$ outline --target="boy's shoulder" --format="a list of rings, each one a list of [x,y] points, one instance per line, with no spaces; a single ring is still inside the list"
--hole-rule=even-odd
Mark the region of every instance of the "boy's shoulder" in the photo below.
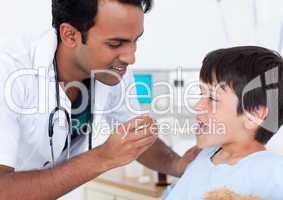
[[[239,161],[236,165],[237,166],[241,168],[249,168],[256,165],[258,170],[271,170],[273,171],[277,169],[283,171],[283,156],[275,153],[269,150],[263,150],[265,151],[260,151],[249,155]],[[211,147],[205,148],[201,151],[195,160],[196,162],[201,161],[199,162],[206,160],[211,157],[221,148],[214,146],[216,147]]]
[[[263,163],[264,165],[268,165],[279,164],[283,165],[283,156],[277,154],[269,150],[266,150],[261,152],[257,152],[254,154],[250,155],[251,158],[255,158],[250,160],[254,161],[257,161]]]
[[[265,183],[271,181],[273,182],[271,183],[273,184],[269,183],[271,185],[273,185],[278,183],[278,177],[282,183],[283,175],[283,157],[268,150],[264,150],[266,151],[262,151],[254,153],[242,159],[239,164],[237,169],[242,172],[245,173],[249,176],[250,180],[254,180],[254,182]],[[280,183],[282,190],[283,184]]]
[[[255,157],[254,155],[254,159],[250,159],[250,161],[247,166],[249,167],[248,173],[250,178],[254,183],[258,183],[258,188],[262,190],[270,191],[274,191],[274,195],[275,194],[279,191],[283,191],[283,181],[282,183],[283,175],[283,156],[279,155],[268,150],[265,151],[261,152],[259,152]],[[275,190],[276,187],[276,192]]]
[[[251,154],[240,160],[238,164],[235,164],[238,166],[242,168],[244,168],[257,165],[257,169],[259,170],[268,169],[275,169],[275,168],[283,170],[283,156],[275,153],[269,150],[264,150],[266,151],[261,151]],[[196,158],[192,164],[194,163],[198,163],[204,161],[205,161],[216,153],[220,148],[221,147],[215,146],[214,147],[210,147],[202,149],[202,150]]]
[[[282,172],[283,170],[283,156],[281,155],[279,155],[271,151],[267,150],[263,153],[258,155],[260,156],[257,157],[257,163],[266,169],[269,169],[274,172],[277,170]]]
[[[261,151],[248,155],[247,157],[243,158],[243,161],[250,161],[254,162],[255,160],[263,162],[266,161],[277,163],[279,163],[283,164],[283,156],[275,153],[269,150],[263,150],[265,151]],[[198,157],[210,157],[220,149],[220,147],[216,146],[212,147],[210,147],[202,149],[203,150],[199,153]]]

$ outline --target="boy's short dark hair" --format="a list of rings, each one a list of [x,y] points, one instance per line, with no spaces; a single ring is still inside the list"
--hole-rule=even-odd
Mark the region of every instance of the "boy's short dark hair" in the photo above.
[[[97,14],[98,10],[98,4],[99,0],[52,0],[52,24],[55,29],[59,33],[59,28],[61,24],[65,22],[70,24],[75,27],[79,31],[80,31],[82,35],[82,42],[86,44],[88,30],[95,25],[95,18]],[[121,3],[128,4],[136,6],[140,6],[144,11],[144,13],[148,12],[152,8],[153,0],[115,0]],[[58,41],[61,41],[59,34],[58,35]]]
[[[269,120],[273,128],[271,130],[265,127],[270,127],[270,124],[262,124],[258,129],[256,133],[255,139],[262,144],[266,144],[279,128],[283,122],[283,79],[282,81],[283,73],[283,62],[281,56],[275,52],[265,48],[254,46],[242,46],[240,47],[236,47],[216,50],[211,52],[204,58],[202,67],[200,73],[200,78],[204,83],[213,84],[214,82],[219,83],[223,82],[233,89],[239,100],[239,104],[237,110],[238,114],[242,114],[245,110],[252,111],[259,106],[264,106],[269,108],[269,112],[275,112],[278,117],[278,123],[274,124],[277,120],[273,119]],[[268,91],[272,91],[270,90],[277,91],[278,99],[278,106],[271,105],[271,108],[277,108],[275,111],[270,109],[270,104],[267,99],[274,98]],[[258,80],[260,84],[255,84],[257,85],[246,93],[246,86],[251,83],[257,83],[253,80]],[[270,81],[265,72],[273,72],[270,78],[276,81]]]

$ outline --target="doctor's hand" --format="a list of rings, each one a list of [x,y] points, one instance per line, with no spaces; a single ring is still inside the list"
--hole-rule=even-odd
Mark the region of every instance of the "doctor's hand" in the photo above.
[[[202,149],[201,149],[196,146],[195,146],[191,148],[174,164],[176,164],[175,166],[179,175],[179,177],[183,174],[188,164],[189,164],[195,159]]]
[[[158,136],[158,128],[155,120],[148,116],[142,115],[131,120],[125,123],[120,125],[111,135],[105,143],[99,147],[101,151],[101,157],[106,163],[111,168],[113,168],[125,165],[135,160],[153,144],[156,140]]]

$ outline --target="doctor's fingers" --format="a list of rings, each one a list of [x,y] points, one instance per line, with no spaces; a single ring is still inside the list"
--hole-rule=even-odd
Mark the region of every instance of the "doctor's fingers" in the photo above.
[[[145,128],[143,127],[147,127],[154,123],[156,123],[156,121],[154,119],[147,115],[142,115],[137,117],[136,117],[123,124],[122,125],[126,127],[126,130],[130,131]]]
[[[123,124],[119,125],[118,130],[117,128],[115,132],[121,136],[122,136],[123,139],[128,138],[139,137],[136,135],[141,135],[142,132],[144,136],[145,135],[150,133],[154,131],[150,131],[149,133],[148,129],[153,129],[154,125],[158,124],[156,122],[156,121],[151,118],[147,116],[139,116]]]
[[[158,137],[158,128],[157,124],[151,124],[150,126],[128,132],[126,136],[125,137],[126,139],[131,141],[135,141],[145,138],[153,136],[154,137]]]
[[[138,151],[142,151],[143,148],[144,150],[147,149],[154,144],[157,139],[158,138],[154,136],[150,136],[150,137],[143,138],[139,140],[138,140],[131,144],[133,145],[135,149],[138,149]]]
[[[136,160],[139,156],[153,145],[156,140],[155,138],[151,137],[147,138],[145,138],[139,141],[134,142],[123,145],[123,146],[120,152],[121,153],[127,157],[128,157],[128,160],[131,161]]]

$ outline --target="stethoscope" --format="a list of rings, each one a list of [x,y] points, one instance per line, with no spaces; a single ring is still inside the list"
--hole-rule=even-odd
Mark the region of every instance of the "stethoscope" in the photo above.
[[[52,111],[49,116],[49,122],[48,131],[49,141],[51,152],[52,166],[53,168],[55,164],[54,147],[53,143],[54,127],[54,118],[55,114],[61,111],[64,114],[66,121],[68,129],[67,138],[67,160],[71,159],[70,158],[71,137],[71,120],[68,112],[65,108],[61,106],[60,100],[59,85],[58,72],[58,68],[56,58],[56,56],[54,56],[53,63],[55,77],[55,81],[56,101],[56,106]],[[92,130],[93,116],[93,110],[91,110],[90,113],[89,128],[88,146],[88,150],[92,150],[92,136],[93,128]],[[90,99],[91,106],[89,107],[93,108],[94,106],[94,102],[95,98],[94,98],[90,95],[89,99]],[[95,82],[94,78],[93,81]]]

